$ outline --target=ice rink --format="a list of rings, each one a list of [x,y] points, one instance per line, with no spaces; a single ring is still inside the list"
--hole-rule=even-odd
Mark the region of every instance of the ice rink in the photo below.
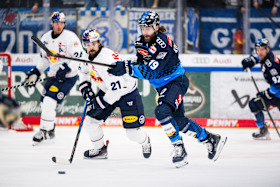
[[[142,187],[146,186],[150,187],[178,187],[195,186],[199,187],[208,186],[219,187],[238,186],[255,187],[259,186],[268,187],[280,187],[280,140],[274,129],[270,129],[272,140],[268,141],[252,140],[251,133],[257,129],[218,129],[214,128],[208,129],[210,132],[219,133],[228,137],[228,140],[220,157],[216,162],[210,161],[207,157],[207,151],[205,146],[197,142],[194,138],[183,136],[188,156],[189,164],[185,167],[177,169],[171,162],[170,155],[173,149],[167,137],[161,128],[143,128],[150,134],[152,145],[152,155],[150,159],[144,159],[142,155],[142,149],[140,145],[129,141],[123,128],[115,127],[104,127],[105,138],[110,141],[108,149],[109,158],[106,160],[89,160],[83,159],[83,152],[91,147],[91,143],[84,128],[82,130],[72,165],[60,165],[52,162],[51,159],[54,156],[65,158],[69,158],[72,150],[78,127],[56,127],[56,139],[54,144],[33,147],[31,142],[34,132],[25,133],[11,132],[0,132],[0,187],[15,186],[41,186],[68,186],[125,187]],[[58,174],[58,171],[65,171],[67,174]],[[39,127],[35,127],[36,132]]]

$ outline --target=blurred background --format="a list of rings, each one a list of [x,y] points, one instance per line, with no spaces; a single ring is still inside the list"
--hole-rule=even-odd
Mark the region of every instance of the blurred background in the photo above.
[[[1,0],[0,5],[0,52],[11,55],[11,73],[8,73],[8,68],[1,73],[2,80],[8,77],[11,81],[0,81],[1,88],[11,85],[20,84],[25,78],[27,71],[40,62],[39,49],[31,40],[31,36],[34,35],[40,38],[44,33],[51,29],[50,16],[53,11],[60,11],[66,14],[66,29],[73,31],[80,37],[83,31],[90,28],[97,29],[101,36],[103,45],[110,48],[124,56],[135,56],[134,42],[139,34],[137,30],[137,22],[143,12],[154,10],[160,15],[160,24],[167,28],[166,34],[175,42],[179,49],[180,58],[190,80],[190,87],[184,101],[187,116],[196,119],[205,126],[222,127],[255,127],[253,118],[248,107],[248,103],[251,98],[255,97],[256,91],[247,73],[242,71],[241,60],[254,52],[254,42],[260,38],[268,38],[272,52],[280,54],[280,16],[278,8],[280,1],[276,0],[214,0],[210,1],[200,0],[106,0],[18,0]],[[33,88],[22,87],[14,90],[9,94],[20,102],[27,123],[38,124],[40,114],[39,99],[43,86],[39,83]],[[58,108],[58,119],[57,124],[66,125],[76,125],[83,109],[83,101],[76,85],[67,98]],[[151,126],[156,125],[154,115],[154,109],[156,105],[156,93],[147,81],[138,80],[138,85],[144,102],[147,121],[151,120]],[[266,89],[268,86],[264,80],[260,71],[260,67],[255,67],[253,71],[260,89]],[[280,126],[279,110],[273,109],[272,114],[276,120],[277,126]],[[110,118],[109,123],[113,125],[120,125],[120,118]],[[7,56],[0,55],[1,59],[8,64]],[[114,115],[118,117],[120,112],[115,111]],[[268,121],[268,127],[272,127]]]

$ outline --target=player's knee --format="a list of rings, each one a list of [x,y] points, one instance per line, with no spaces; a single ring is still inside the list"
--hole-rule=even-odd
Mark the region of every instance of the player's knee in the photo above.
[[[168,117],[172,116],[172,108],[169,104],[165,103],[161,103],[163,104],[157,106],[155,109],[155,115],[158,121],[162,123],[162,121],[166,120]]]
[[[148,136],[146,132],[141,128],[129,128],[131,129],[126,129],[126,133],[129,140],[136,142],[140,144],[144,143],[146,140]]]
[[[252,113],[255,113],[261,111],[262,109],[260,105],[262,103],[259,103],[259,100],[258,102],[255,98],[249,101],[249,107]]]

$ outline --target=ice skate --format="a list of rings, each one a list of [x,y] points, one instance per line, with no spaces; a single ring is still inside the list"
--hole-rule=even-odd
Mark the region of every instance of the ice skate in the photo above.
[[[185,148],[182,140],[181,140],[179,141],[178,141],[174,143],[173,144],[174,147],[173,154],[172,162],[174,163],[176,168],[179,168],[183,166],[188,164],[187,157],[187,151],[186,153]]]
[[[33,146],[39,145],[40,144],[49,142],[53,142],[53,141],[55,137],[55,125],[53,129],[49,131],[42,129],[33,136]]]
[[[149,136],[148,138],[148,140],[147,144],[144,144],[142,145],[143,155],[145,158],[149,158],[151,155],[152,150]]]
[[[89,159],[107,159],[108,154],[107,150],[109,142],[107,139],[106,144],[107,145],[105,145],[100,149],[91,149],[84,152],[84,158]]]
[[[271,140],[270,135],[270,134],[266,125],[265,123],[264,126],[260,128],[259,127],[259,131],[253,133],[252,135],[254,139],[259,140]]]
[[[208,151],[208,158],[214,161],[216,161],[218,158],[227,140],[227,137],[221,137],[220,135],[216,134],[212,134],[208,132],[208,138],[207,138],[201,143],[206,144]]]

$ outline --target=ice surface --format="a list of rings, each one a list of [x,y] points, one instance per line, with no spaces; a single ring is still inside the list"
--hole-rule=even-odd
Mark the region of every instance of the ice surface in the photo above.
[[[259,186],[280,187],[280,140],[274,129],[270,129],[272,140],[268,141],[252,140],[251,133],[257,129],[207,129],[211,132],[218,133],[228,136],[228,140],[220,157],[216,162],[210,161],[207,157],[206,147],[198,143],[194,138],[183,136],[188,156],[189,164],[185,167],[177,169],[171,162],[170,154],[173,150],[167,137],[161,128],[143,128],[150,134],[152,146],[152,155],[150,159],[144,159],[141,146],[133,142],[129,141],[123,128],[113,127],[104,127],[105,138],[110,140],[108,150],[109,158],[106,160],[93,160],[83,159],[83,152],[88,149],[92,148],[91,143],[84,128],[82,130],[72,165],[60,165],[52,162],[51,158],[54,156],[65,158],[69,158],[72,150],[78,127],[56,127],[56,139],[54,144],[32,147],[32,137],[34,133],[0,132],[0,186],[41,186],[83,186],[106,187],[139,187],[149,186],[154,187],[163,187],[207,186],[239,186],[254,187]],[[66,174],[58,174],[58,171],[66,171]],[[35,127],[36,132],[39,127]]]

